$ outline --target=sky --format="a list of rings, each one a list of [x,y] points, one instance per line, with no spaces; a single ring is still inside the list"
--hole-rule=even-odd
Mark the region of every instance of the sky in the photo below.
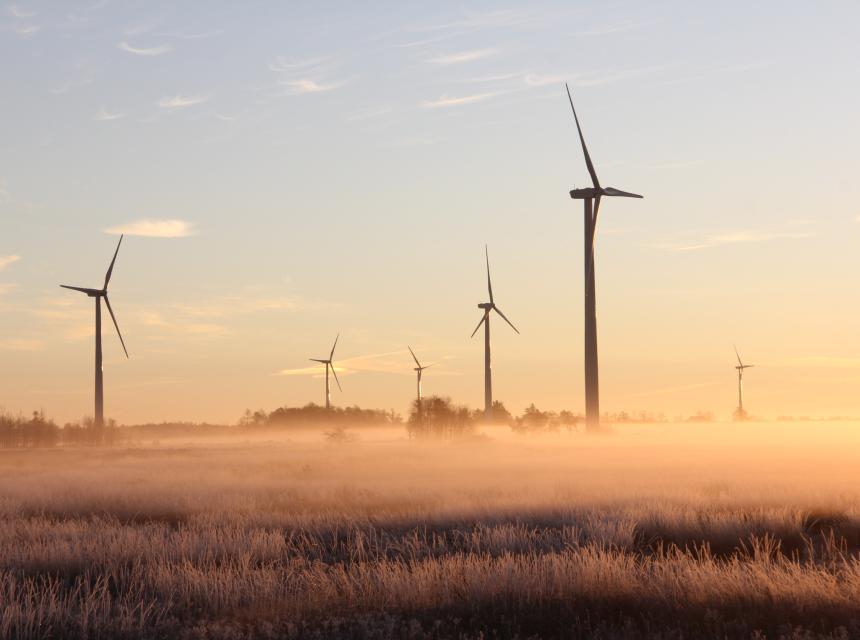
[[[754,415],[860,415],[860,296],[860,183],[857,179],[860,99],[857,2],[529,2],[209,2],[26,1],[0,4],[0,406],[15,414],[41,409],[62,423],[93,414],[93,301],[57,285],[100,286],[120,233],[125,233],[109,294],[131,357],[126,359],[111,325],[104,325],[106,414],[124,423],[173,420],[233,422],[247,409],[324,402],[324,379],[308,358],[324,358],[340,333],[335,359],[344,391],[333,391],[334,404],[407,410],[415,383],[407,344],[428,364],[423,390],[475,407],[483,403],[483,340],[469,337],[487,300],[483,247],[489,248],[496,302],[522,334],[493,321],[494,395],[516,413],[533,402],[543,409],[583,411],[582,208],[567,191],[589,184],[563,84],[569,83],[602,184],[643,194],[644,200],[607,199],[601,208],[596,249],[602,410],[662,412],[671,417],[705,410],[727,419],[736,405],[735,344],[752,368],[745,375],[747,409]]]

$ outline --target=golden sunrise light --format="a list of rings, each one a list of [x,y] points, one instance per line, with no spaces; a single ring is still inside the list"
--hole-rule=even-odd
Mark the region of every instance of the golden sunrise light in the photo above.
[[[632,638],[851,638],[860,636],[860,474],[860,368],[857,144],[857,3],[539,0],[524,3],[166,2],[20,0],[0,4],[0,141],[0,638]]]

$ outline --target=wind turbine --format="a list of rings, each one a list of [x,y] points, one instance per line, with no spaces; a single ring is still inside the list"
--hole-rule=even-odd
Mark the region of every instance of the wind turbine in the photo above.
[[[574,189],[569,192],[571,199],[584,201],[584,263],[585,281],[584,285],[585,375],[586,425],[588,430],[599,430],[600,424],[598,359],[597,338],[595,270],[594,261],[594,243],[597,218],[602,196],[615,197],[642,198],[644,196],[600,185],[599,181],[586,145],[568,86],[566,85],[567,92],[574,117],[586,164],[593,186],[589,188]]]
[[[433,366],[433,364],[422,366],[418,360],[412,349],[408,345],[408,348],[417,366],[413,369],[417,372],[417,399],[420,409],[420,404],[422,400],[422,374],[423,370]]]
[[[112,319],[127,359],[128,353],[116,319],[108,298],[108,286],[123,236],[121,236],[106,274],[104,284],[101,289],[86,288],[66,285],[60,285],[61,287],[81,292],[95,299],[95,393],[94,428],[100,428],[104,426],[103,366],[102,361],[101,316],[101,302],[103,298]]]
[[[484,313],[480,321],[471,335],[472,338],[483,323],[484,327],[485,343],[485,416],[488,419],[492,418],[492,408],[493,404],[492,387],[491,359],[490,338],[490,312],[495,311],[519,334],[518,330],[513,324],[494,303],[487,248],[485,244],[485,255],[486,259],[488,292],[490,301],[486,303],[482,303],[478,304],[478,308],[482,309]]]
[[[329,382],[329,370],[333,373],[339,389],[342,391],[342,388],[337,377],[333,362],[333,355],[340,335],[338,334],[332,348],[328,359],[309,359],[312,361],[325,364],[326,369],[325,371],[326,375],[325,379],[326,399],[326,408],[327,410],[331,409],[330,380]]]
[[[735,345],[734,347],[738,363],[735,367],[738,373],[738,407],[735,413],[736,419],[741,420],[745,419],[747,415],[743,407],[743,386],[742,382],[744,369],[753,367],[754,365],[743,363]]]

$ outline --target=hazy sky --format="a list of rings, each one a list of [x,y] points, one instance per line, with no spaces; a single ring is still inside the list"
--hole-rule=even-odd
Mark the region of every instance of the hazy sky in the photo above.
[[[334,402],[405,410],[415,387],[407,343],[429,363],[424,389],[476,407],[482,404],[482,340],[469,338],[486,296],[482,246],[489,244],[497,302],[523,334],[493,322],[495,395],[516,412],[532,401],[544,408],[582,410],[582,209],[566,192],[588,183],[563,85],[569,81],[602,183],[644,194],[645,200],[607,200],[600,213],[597,261],[602,408],[687,413],[703,408],[727,417],[736,404],[733,342],[755,367],[746,374],[748,410],[758,414],[860,414],[860,257],[859,94],[858,2],[605,2],[455,3],[56,1],[0,5],[0,406],[15,413],[41,408],[62,422],[93,412],[93,301],[57,285],[100,286],[120,230],[127,233],[112,280],[111,299],[132,357],[126,361],[111,326],[104,327],[106,413],[122,421],[235,420],[244,409],[323,401],[323,382],[307,359],[326,355],[337,332],[343,393],[334,392]]]

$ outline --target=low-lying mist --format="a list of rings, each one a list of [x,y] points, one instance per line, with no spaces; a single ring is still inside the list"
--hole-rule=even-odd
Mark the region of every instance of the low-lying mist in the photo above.
[[[860,480],[858,423],[768,423],[626,424],[592,436],[577,430],[520,435],[503,426],[479,426],[473,434],[453,439],[409,438],[404,426],[262,431],[141,442],[125,447],[0,450],[0,589],[6,606],[0,612],[1,637],[357,637],[626,637],[749,637],[759,630],[774,635],[800,628],[810,638],[860,632]]]

